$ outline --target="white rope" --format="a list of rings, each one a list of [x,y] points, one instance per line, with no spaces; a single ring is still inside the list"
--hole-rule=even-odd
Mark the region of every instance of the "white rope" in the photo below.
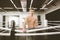
[[[3,30],[5,31],[0,32],[1,33],[5,32],[7,30]]]
[[[49,24],[56,25],[60,25],[60,24],[54,23],[47,23]]]
[[[60,34],[60,32],[51,32],[47,33],[26,33],[18,34],[20,33],[14,35],[18,36],[35,36],[39,35],[37,36],[42,35],[51,35]]]
[[[39,31],[51,29],[60,28],[60,26],[55,26],[51,27],[48,27],[36,29],[26,30],[26,32],[32,32]],[[1,29],[7,30],[11,31],[11,29],[7,28],[0,28]],[[21,30],[14,30],[17,32],[24,32]]]
[[[60,21],[47,21],[50,22],[58,22],[59,24]],[[42,21],[37,21],[40,22]]]
[[[48,32],[44,33],[15,33],[15,36],[35,36],[46,35],[53,35],[60,34],[60,32]],[[10,33],[0,33],[0,36],[10,36]]]
[[[58,22],[59,24],[60,21],[47,21],[50,22]]]
[[[51,27],[48,27],[37,29],[28,30],[27,32],[32,32],[39,31],[51,29],[60,28],[60,26],[55,26]]]

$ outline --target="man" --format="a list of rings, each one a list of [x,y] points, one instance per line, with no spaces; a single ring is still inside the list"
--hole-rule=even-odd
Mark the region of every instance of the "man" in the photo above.
[[[34,16],[34,10],[32,9],[29,10],[29,15],[25,20],[23,28],[23,32],[24,32],[27,30],[25,29],[26,25],[28,25],[28,29],[32,29],[36,27],[37,27],[38,23],[37,25],[37,18],[38,17]]]

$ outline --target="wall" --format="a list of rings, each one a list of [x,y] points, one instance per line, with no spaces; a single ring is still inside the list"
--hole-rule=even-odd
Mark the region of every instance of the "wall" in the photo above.
[[[29,14],[28,12],[18,12],[18,11],[12,11],[12,12],[0,12],[0,22],[3,22],[3,15],[6,15],[6,27],[8,27],[8,23],[10,19],[12,20],[12,18],[11,17],[13,16],[16,16],[16,15],[19,16],[18,19],[17,18],[18,22],[17,25],[19,25],[19,27],[21,27],[24,18],[27,17]],[[37,11],[34,15],[38,15]],[[0,25],[1,26],[2,23]],[[15,17],[16,20],[16,17]],[[11,18],[9,19],[9,18]],[[18,19],[19,19],[19,20]],[[17,22],[17,21],[16,22]]]

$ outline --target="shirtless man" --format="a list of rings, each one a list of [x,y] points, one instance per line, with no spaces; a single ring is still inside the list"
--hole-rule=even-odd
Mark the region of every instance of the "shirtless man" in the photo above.
[[[23,28],[23,32],[24,32],[27,30],[25,29],[26,25],[28,25],[28,29],[32,29],[36,27],[37,27],[38,23],[37,22],[37,18],[38,17],[34,16],[34,11],[35,10],[31,9],[29,11],[30,14],[29,15],[25,20]]]

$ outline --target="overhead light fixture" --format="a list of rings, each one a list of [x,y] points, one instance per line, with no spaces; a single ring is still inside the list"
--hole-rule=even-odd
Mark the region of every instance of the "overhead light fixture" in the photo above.
[[[2,9],[1,7],[0,9]]]
[[[38,8],[33,8],[35,10]],[[29,9],[31,9],[30,7]]]
[[[27,11],[26,7],[27,9],[27,1],[25,0],[19,0],[21,1],[21,5],[24,13],[25,12]]]
[[[12,7],[4,7],[4,9],[15,9]],[[17,9],[23,9],[21,7],[17,7]],[[1,7],[0,9],[2,9]]]
[[[18,7],[14,4],[13,0],[10,0],[14,7],[19,11],[17,8]]]
[[[34,0],[31,0],[30,6],[30,10],[31,9],[33,1]]]
[[[42,8],[43,9],[53,1],[54,0],[46,0],[45,3],[47,3],[43,5]]]
[[[40,8],[41,10],[45,10],[49,8]]]
[[[23,9],[20,7],[16,8],[19,9]]]
[[[9,7],[4,7],[4,9],[13,9],[15,8]]]

